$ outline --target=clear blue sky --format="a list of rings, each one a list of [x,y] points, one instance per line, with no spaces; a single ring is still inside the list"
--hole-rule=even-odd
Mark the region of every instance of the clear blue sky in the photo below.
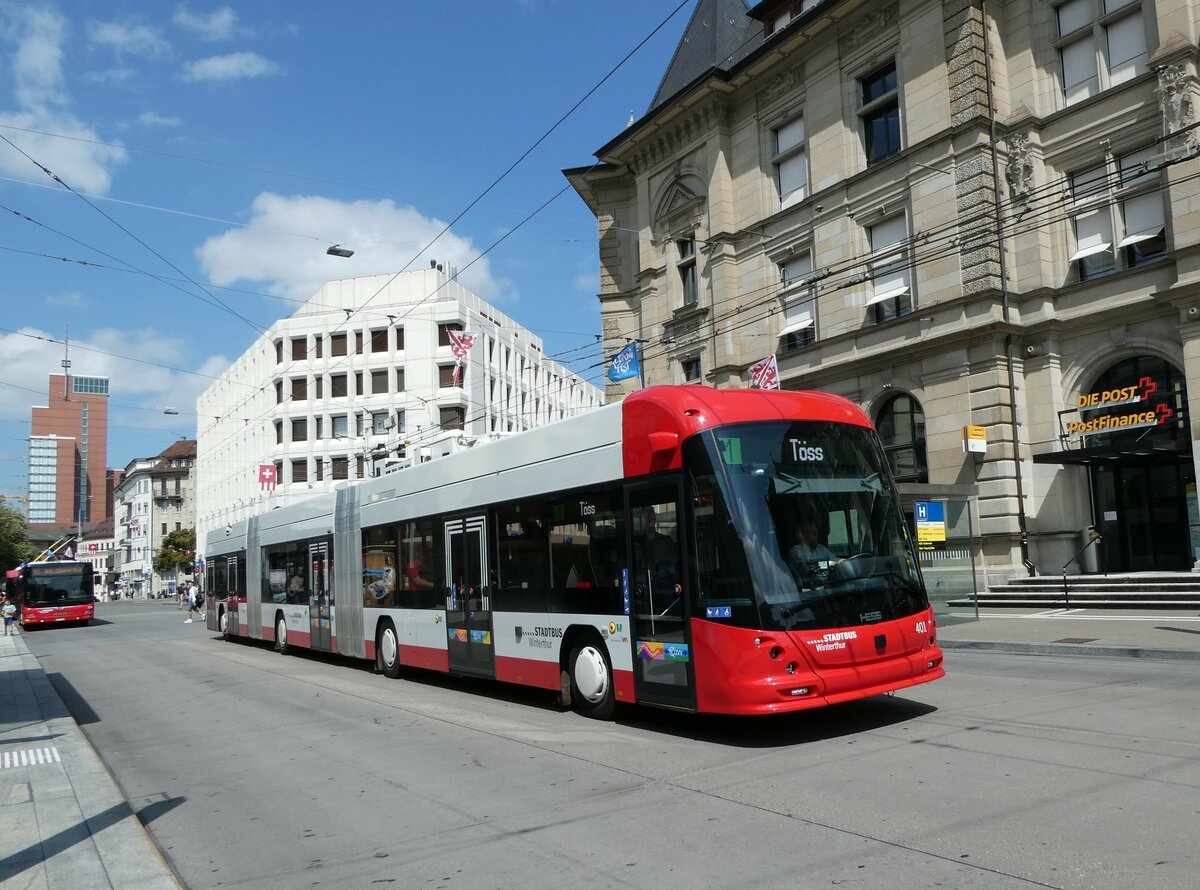
[[[180,435],[196,435],[195,397],[270,324],[290,313],[325,280],[427,267],[431,257],[459,267],[465,284],[544,338],[547,352],[599,384],[596,220],[570,188],[514,233],[513,229],[566,185],[561,169],[585,165],[630,119],[644,114],[695,4],[678,0],[610,0],[601,6],[570,0],[397,0],[242,2],[229,6],[152,0],[0,1],[0,234],[0,289],[0,494],[25,494],[30,406],[44,404],[47,376],[58,371],[68,324],[73,373],[111,378],[109,467],[156,454]],[[417,253],[658,28],[656,33],[419,260]],[[357,251],[349,261],[324,254],[336,242]]]

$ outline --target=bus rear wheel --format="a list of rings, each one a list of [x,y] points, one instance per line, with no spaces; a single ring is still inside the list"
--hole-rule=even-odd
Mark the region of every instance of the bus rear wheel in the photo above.
[[[393,625],[389,622],[384,625],[379,634],[376,649],[376,666],[387,677],[391,679],[398,679],[402,673],[402,667],[399,657],[397,633]]]
[[[615,711],[615,701],[612,670],[605,647],[597,639],[587,639],[572,649],[569,661],[571,684],[571,702],[574,709],[583,716],[603,720],[611,719]]]
[[[285,619],[281,616],[278,616],[276,622],[276,631],[275,650],[281,654],[287,654],[289,650],[287,639],[287,631]]]

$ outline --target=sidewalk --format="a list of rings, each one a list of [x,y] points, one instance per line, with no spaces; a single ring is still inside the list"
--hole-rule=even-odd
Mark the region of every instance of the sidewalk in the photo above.
[[[1030,654],[1075,655],[1200,660],[1200,612],[1187,610],[1169,611],[1078,609],[1009,609],[981,608],[978,621],[959,621],[947,616],[938,616],[938,641],[943,649],[971,649]]]
[[[180,885],[36,660],[19,634],[0,637],[0,839],[0,886],[33,890],[112,888],[116,890],[179,890]]]

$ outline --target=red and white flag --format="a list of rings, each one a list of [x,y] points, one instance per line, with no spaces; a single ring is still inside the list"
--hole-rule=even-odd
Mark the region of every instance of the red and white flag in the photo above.
[[[756,363],[749,368],[751,388],[766,389],[780,389],[780,383],[776,357],[774,354]]]
[[[258,477],[260,484],[260,490],[275,491],[277,479],[275,467],[269,464],[267,465],[259,465],[258,472]]]
[[[453,354],[456,360],[453,376],[453,385],[457,386],[461,373],[461,369],[467,355],[475,341],[477,335],[451,330],[447,331]]]

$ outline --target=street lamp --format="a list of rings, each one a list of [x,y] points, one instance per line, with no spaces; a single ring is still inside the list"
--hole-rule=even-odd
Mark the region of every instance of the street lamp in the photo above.
[[[345,258],[353,257],[354,251],[336,244],[329,247],[326,251],[327,255]]]

